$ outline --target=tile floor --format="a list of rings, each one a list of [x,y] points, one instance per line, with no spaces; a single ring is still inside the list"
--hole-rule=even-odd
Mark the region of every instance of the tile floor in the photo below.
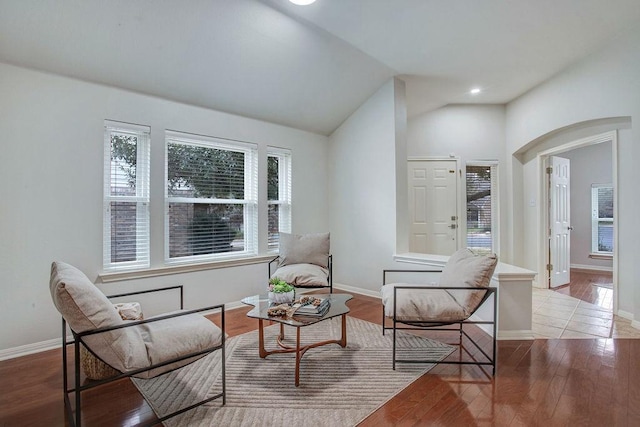
[[[536,338],[640,338],[640,329],[633,328],[630,321],[612,314],[612,289],[594,285],[596,296],[593,304],[559,292],[546,289],[533,288],[533,311],[532,328]]]

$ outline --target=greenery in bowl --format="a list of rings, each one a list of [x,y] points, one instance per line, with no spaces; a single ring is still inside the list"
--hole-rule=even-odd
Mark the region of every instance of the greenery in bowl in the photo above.
[[[268,288],[269,292],[278,293],[285,293],[290,292],[294,290],[294,286],[276,277],[270,279]]]

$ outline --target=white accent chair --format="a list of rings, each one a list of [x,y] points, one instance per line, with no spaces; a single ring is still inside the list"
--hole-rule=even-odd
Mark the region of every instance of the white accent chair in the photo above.
[[[271,260],[268,264],[269,279],[276,277],[289,283],[298,288],[329,288],[329,292],[332,293],[332,256],[330,252],[330,233],[299,234],[280,233],[279,242],[279,255]],[[273,265],[277,262],[276,270],[272,273]]]
[[[216,350],[221,350],[222,382],[221,392],[202,401],[190,405],[161,418],[160,422],[215,399],[222,398],[222,404],[226,404],[225,360],[224,304],[193,310],[183,310],[183,295],[182,286],[176,286],[122,294],[107,297],[77,268],[61,262],[53,262],[51,267],[50,290],[54,304],[62,316],[62,342],[64,399],[68,417],[71,425],[82,426],[82,392],[125,377],[151,378],[186,365]],[[125,321],[108,298],[123,297],[170,290],[180,293],[180,311],[137,321]],[[106,379],[82,382],[80,359],[81,346],[114,370],[114,375]],[[74,349],[74,384],[70,389],[67,373],[67,348],[70,344]],[[197,312],[217,310],[221,315],[221,328]],[[67,324],[73,336],[73,341],[67,341]],[[75,412],[71,405],[70,394],[75,397]]]
[[[488,286],[497,264],[497,257],[493,255],[477,255],[469,249],[465,248],[459,250],[450,257],[443,270],[384,270],[381,292],[383,308],[382,333],[389,329],[393,329],[393,370],[397,363],[437,363],[487,365],[492,366],[492,373],[495,374],[496,359],[497,307],[497,288]],[[398,357],[396,330],[426,330],[449,331],[454,330],[459,332],[459,360],[452,361],[426,360],[412,360]],[[464,329],[463,325],[490,325],[492,329],[492,352],[488,355]],[[390,275],[410,275],[441,272],[438,282],[430,285],[425,283],[386,283]],[[488,319],[470,319],[487,300],[493,301],[492,317]],[[483,357],[479,360],[463,346],[463,336],[469,339]],[[472,359],[462,360],[463,349]],[[388,317],[393,325],[389,328],[385,322]]]

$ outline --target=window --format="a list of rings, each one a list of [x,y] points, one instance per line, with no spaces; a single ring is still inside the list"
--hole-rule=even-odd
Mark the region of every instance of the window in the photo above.
[[[269,251],[276,251],[279,246],[279,232],[289,233],[291,230],[291,158],[290,151],[268,147],[268,171],[267,175],[268,181],[268,247]]]
[[[166,132],[166,191],[165,246],[167,261],[200,261],[257,254],[257,150],[256,145],[206,137]]]
[[[136,268],[149,267],[149,191],[150,131],[148,127],[105,121],[105,157],[104,174],[103,263],[105,269]]]
[[[604,185],[598,184],[593,184],[591,189],[592,197],[592,253],[613,254],[613,229],[614,225],[613,220],[613,187],[609,184]]]
[[[497,247],[497,166],[496,162],[479,162],[466,164],[466,202],[467,246],[477,252],[482,253],[498,252]]]

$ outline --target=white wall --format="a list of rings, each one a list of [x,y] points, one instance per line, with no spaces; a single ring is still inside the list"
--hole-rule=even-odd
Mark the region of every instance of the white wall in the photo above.
[[[453,155],[459,157],[464,161],[475,160],[500,160],[504,155],[503,149],[505,141],[505,109],[503,105],[449,105],[429,113],[412,118],[408,124],[408,131],[407,152],[409,157],[440,156],[446,156]]]
[[[571,254],[570,262],[573,267],[590,267],[612,271],[612,260],[596,259],[590,258],[592,239],[592,223],[591,188],[592,184],[612,184],[612,146],[611,141],[572,150],[559,154],[559,156],[570,160],[570,213],[571,217],[570,222],[572,227],[570,244]]]
[[[640,31],[639,27],[617,41],[609,47],[563,72],[507,105],[506,147],[508,156],[516,155],[509,164],[512,179],[509,183],[509,237],[516,264],[538,270],[539,260],[536,251],[539,220],[535,207],[527,206],[530,199],[538,200],[537,168],[533,166],[535,153],[544,148],[607,130],[618,129],[618,160],[619,240],[617,246],[619,257],[619,308],[626,314],[634,315],[636,321],[640,321],[640,287],[637,255],[640,250],[640,230],[636,225],[640,200],[638,189],[640,182],[640,169],[636,166],[640,155],[640,133],[634,128],[640,120]],[[605,118],[627,118],[603,123],[599,120]]]
[[[327,166],[328,138],[318,135],[242,117],[185,105],[121,90],[0,64],[0,132],[2,148],[0,156],[0,201],[0,291],[0,351],[60,337],[59,317],[52,304],[48,288],[50,263],[55,260],[71,263],[95,280],[102,268],[103,120],[108,119],[151,126],[151,266],[161,265],[163,260],[164,130],[169,129],[252,142],[259,144],[264,178],[267,145],[291,148],[293,164],[293,232],[328,231]],[[106,294],[162,285],[184,284],[187,308],[236,301],[247,295],[264,290],[267,274],[266,264],[259,264],[237,268],[227,268],[101,285]],[[266,249],[266,236],[262,236],[261,247]],[[260,223],[266,225],[265,209]],[[260,202],[267,203],[264,193]]]
[[[381,287],[381,271],[390,265],[396,249],[396,202],[398,198],[395,163],[398,149],[404,156],[406,141],[396,141],[396,137],[405,133],[401,129],[406,126],[406,120],[402,122],[402,114],[396,115],[397,101],[403,99],[402,95],[397,96],[395,92],[404,88],[393,79],[384,85],[340,126],[330,137],[329,172],[331,195],[329,204],[330,214],[332,249],[334,260],[334,281],[341,284],[376,291]],[[406,182],[406,167],[402,179]],[[400,195],[400,204],[404,196]]]
[[[441,157],[454,156],[460,159],[462,168],[468,161],[489,160],[498,161],[498,172],[499,200],[503,200],[507,197],[506,188],[506,183],[509,178],[505,172],[505,107],[501,105],[477,105],[452,105],[446,106],[432,112],[415,117],[408,122],[408,133],[407,152],[409,157]],[[507,202],[500,204],[500,219],[506,218]],[[505,233],[500,233],[500,248],[504,247],[503,242],[506,238]],[[503,219],[500,225],[501,229],[508,225]],[[506,255],[502,249],[499,254],[501,259]],[[462,181],[463,195],[466,190]],[[462,204],[465,199],[460,198]]]

